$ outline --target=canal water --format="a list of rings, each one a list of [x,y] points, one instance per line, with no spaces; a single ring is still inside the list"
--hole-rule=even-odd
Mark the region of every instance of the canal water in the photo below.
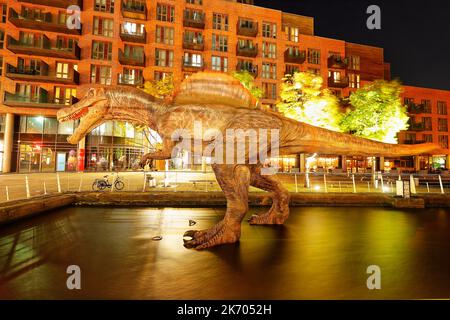
[[[450,298],[450,211],[441,209],[419,210],[398,210],[379,208],[293,208],[290,219],[285,226],[273,227],[250,226],[243,222],[241,243],[199,252],[183,248],[182,237],[185,230],[206,228],[219,221],[224,212],[224,208],[210,209],[101,208],[71,207],[0,228],[0,299],[75,299],[319,299]],[[81,269],[81,290],[68,290],[66,286],[67,275],[66,270],[69,265],[78,265]],[[379,265],[381,273],[381,290],[367,289],[367,266]],[[249,214],[263,212],[265,208],[253,208]],[[189,227],[190,218],[198,223],[193,227]],[[154,236],[162,236],[162,241],[152,241]]]

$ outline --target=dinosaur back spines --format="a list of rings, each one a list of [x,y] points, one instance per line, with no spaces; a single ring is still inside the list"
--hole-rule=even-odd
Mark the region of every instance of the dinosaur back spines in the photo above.
[[[258,105],[257,101],[250,93],[239,81],[231,76],[226,74],[207,72],[201,72],[193,75],[183,81],[174,95],[172,101],[178,105],[196,104],[217,105],[227,105],[239,108],[258,109]]]

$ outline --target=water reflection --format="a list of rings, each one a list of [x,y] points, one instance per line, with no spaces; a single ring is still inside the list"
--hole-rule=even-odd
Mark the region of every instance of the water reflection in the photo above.
[[[294,208],[287,225],[274,227],[251,227],[244,222],[241,243],[200,252],[184,249],[181,235],[189,228],[189,218],[197,222],[194,228],[207,228],[221,219],[224,209],[120,208],[87,208],[75,207],[56,212],[0,229],[0,298],[68,298],[183,299],[321,299],[357,298],[366,299],[391,298],[450,298],[450,213],[445,210],[402,211],[378,208]],[[67,265],[78,264],[82,271],[82,291],[68,291],[65,286]],[[380,265],[382,272],[382,291],[369,291],[366,287],[366,267],[373,264]],[[162,241],[152,241],[153,236],[163,236]],[[249,213],[262,212],[259,208]]]

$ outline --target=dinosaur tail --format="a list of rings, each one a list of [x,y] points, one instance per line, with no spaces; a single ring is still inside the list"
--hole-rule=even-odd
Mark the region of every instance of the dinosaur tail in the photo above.
[[[384,156],[391,157],[421,155],[442,155],[450,153],[448,149],[444,149],[437,144],[432,143],[428,143],[412,145],[384,143],[347,134],[333,131],[317,127],[285,118],[283,122],[283,126],[280,133],[284,141],[280,146],[280,154],[310,153],[331,154],[363,156]]]

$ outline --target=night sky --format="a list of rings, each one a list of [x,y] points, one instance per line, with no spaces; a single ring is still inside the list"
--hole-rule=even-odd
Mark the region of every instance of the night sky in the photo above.
[[[327,37],[358,43],[377,46],[385,48],[385,61],[391,63],[392,78],[399,78],[404,84],[425,87],[450,90],[450,0],[409,1],[401,0],[375,0],[371,1],[361,0],[256,0],[254,4],[293,13],[315,17],[315,35]],[[366,12],[367,7],[373,3],[381,7],[381,30],[369,30],[366,26],[366,21],[369,16]]]

